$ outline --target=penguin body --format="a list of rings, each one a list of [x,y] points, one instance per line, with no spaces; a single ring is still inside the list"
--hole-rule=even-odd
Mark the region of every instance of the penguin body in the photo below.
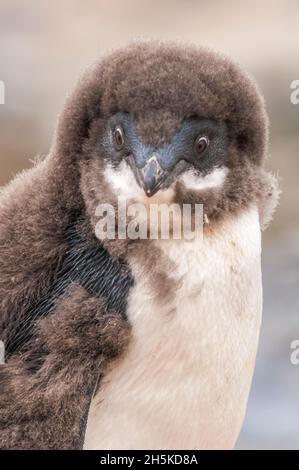
[[[260,231],[270,222],[279,194],[276,179],[263,169],[267,148],[267,119],[263,103],[255,84],[236,64],[216,53],[200,48],[153,41],[133,44],[106,57],[86,72],[69,98],[60,118],[49,155],[2,190],[0,196],[0,338],[5,344],[5,364],[0,364],[0,449],[96,449],[179,448],[202,449],[232,448],[242,424],[254,365],[261,315]],[[153,204],[203,205],[203,234],[196,233],[194,240],[172,239],[98,238],[98,206],[105,203],[117,208],[119,195],[129,204],[141,203],[147,216]],[[116,228],[121,224],[116,212]]]

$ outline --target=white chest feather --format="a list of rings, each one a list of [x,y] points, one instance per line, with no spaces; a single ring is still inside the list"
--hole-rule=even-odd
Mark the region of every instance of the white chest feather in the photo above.
[[[260,230],[257,210],[251,209],[242,215],[223,224],[216,233],[191,242],[168,240],[156,242],[167,256],[176,263],[176,271],[168,274],[181,281],[172,301],[165,304],[158,304],[151,292],[151,278],[155,272],[144,272],[143,267],[135,263],[131,266],[137,281],[128,304],[128,317],[133,327],[133,337],[128,352],[111,368],[91,406],[84,448],[91,449],[222,449],[233,447],[243,421],[254,365],[261,317],[262,299],[260,260]]]

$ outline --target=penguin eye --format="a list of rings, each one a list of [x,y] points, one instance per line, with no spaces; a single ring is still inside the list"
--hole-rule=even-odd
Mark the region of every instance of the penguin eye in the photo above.
[[[114,141],[117,148],[119,151],[124,145],[125,141],[123,129],[119,126],[117,126],[114,131]]]
[[[209,144],[209,140],[207,137],[203,136],[199,136],[195,141],[195,143],[194,145],[196,153],[199,155],[203,153],[205,151]]]

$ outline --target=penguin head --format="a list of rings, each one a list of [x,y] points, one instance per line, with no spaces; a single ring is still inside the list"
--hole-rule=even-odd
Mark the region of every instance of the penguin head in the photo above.
[[[260,170],[267,151],[267,120],[263,101],[253,80],[229,59],[219,54],[203,48],[151,41],[143,43],[134,43],[107,56],[86,72],[68,101],[58,127],[57,142],[60,155],[66,155],[80,165],[81,187],[86,204],[90,208],[101,202],[110,202],[120,195],[128,200],[144,202],[161,201],[183,203],[203,203],[211,216],[251,204],[256,187],[252,174]]]

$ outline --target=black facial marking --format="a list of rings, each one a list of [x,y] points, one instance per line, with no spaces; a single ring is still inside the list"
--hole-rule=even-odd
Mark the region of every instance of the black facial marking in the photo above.
[[[134,118],[128,113],[119,112],[113,116],[108,121],[106,132],[103,138],[102,146],[105,160],[116,167],[124,158],[131,167],[139,184],[140,184],[140,170],[145,168],[150,159],[155,156],[161,170],[165,172],[160,187],[165,189],[184,171],[191,168],[204,176],[215,168],[225,165],[228,149],[228,135],[226,123],[199,117],[190,117],[183,120],[179,128],[168,143],[159,148],[154,148],[143,143],[137,133]],[[125,137],[124,145],[117,151],[114,140],[115,132],[119,125],[123,130]],[[204,147],[201,142],[207,143]]]
[[[116,311],[125,318],[126,312],[126,304],[129,291],[133,284],[133,279],[129,268],[126,264],[111,256],[109,252],[98,241],[95,246],[91,246],[81,237],[76,229],[73,227],[69,229],[68,237],[70,247],[63,261],[62,266],[47,293],[33,303],[25,313],[22,321],[18,322],[17,326],[17,330],[10,331],[6,331],[6,360],[15,353],[23,349],[34,334],[34,326],[37,320],[50,314],[59,298],[64,295],[65,291],[71,283],[75,283],[79,284],[87,290],[92,296],[103,297],[107,303],[107,308]]]

